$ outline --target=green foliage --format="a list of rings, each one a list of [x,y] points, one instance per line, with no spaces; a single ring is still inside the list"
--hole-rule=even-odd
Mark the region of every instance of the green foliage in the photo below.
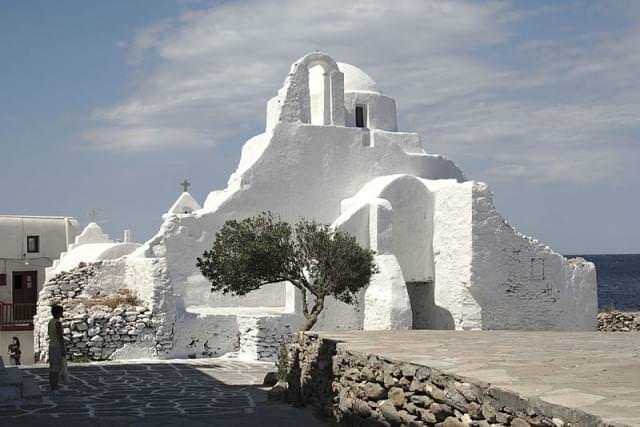
[[[325,297],[330,295],[346,303],[355,303],[358,291],[368,284],[372,274],[377,272],[372,251],[359,246],[354,236],[334,230],[330,226],[303,219],[294,226],[275,218],[271,213],[264,213],[240,221],[228,220],[216,235],[216,239],[211,250],[205,251],[202,257],[197,259],[197,266],[212,285],[212,290],[235,295],[244,295],[267,284],[288,281],[301,290],[303,297],[303,312],[307,320],[302,329],[306,330],[313,326],[323,306]],[[307,292],[313,296],[313,306],[310,311],[307,304]]]

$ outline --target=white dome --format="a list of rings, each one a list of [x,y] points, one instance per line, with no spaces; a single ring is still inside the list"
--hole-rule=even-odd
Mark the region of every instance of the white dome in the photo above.
[[[372,78],[359,68],[349,64],[337,62],[339,70],[344,74],[344,88],[345,92],[356,91],[376,92],[380,92],[375,82]]]

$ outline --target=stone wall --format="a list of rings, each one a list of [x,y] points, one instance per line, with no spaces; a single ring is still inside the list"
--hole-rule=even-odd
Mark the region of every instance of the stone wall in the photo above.
[[[68,355],[86,357],[95,360],[105,360],[110,358],[114,352],[127,344],[134,344],[148,347],[151,353],[161,351],[165,345],[156,338],[157,325],[151,310],[140,301],[134,302],[135,296],[128,292],[100,294],[100,289],[89,286],[99,267],[99,263],[80,266],[68,272],[63,272],[55,276],[44,285],[39,295],[37,311],[34,321],[34,345],[40,359],[45,360],[48,353],[48,335],[47,326],[51,316],[50,307],[56,303],[64,308],[64,315],[62,320],[63,334]]]
[[[300,317],[295,315],[283,315],[274,316],[238,316],[237,320],[239,341],[238,346],[238,357],[245,360],[275,361],[282,343],[289,340],[294,331],[297,330],[300,323]]]
[[[313,406],[338,424],[348,426],[431,426],[458,427],[511,426],[522,427],[535,426],[604,425],[600,419],[581,411],[547,403],[537,399],[528,399],[513,392],[462,377],[446,374],[432,367],[398,362],[377,356],[350,352],[340,348],[335,341],[322,339],[313,333],[299,334],[297,341],[289,346],[288,386],[288,398],[292,403]]]
[[[640,312],[607,311],[598,313],[598,330],[605,332],[621,332],[640,331]]]

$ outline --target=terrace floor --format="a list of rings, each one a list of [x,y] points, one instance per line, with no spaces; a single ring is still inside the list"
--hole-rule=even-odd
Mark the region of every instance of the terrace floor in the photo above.
[[[265,389],[260,386],[265,373],[273,369],[273,365],[265,363],[248,363],[217,359],[197,359],[191,360],[106,362],[69,366],[71,383],[57,394],[50,393],[48,385],[48,369],[44,367],[26,367],[21,370],[24,376],[36,378],[44,395],[39,399],[17,401],[0,405],[0,425],[33,426],[39,425],[48,426],[60,425],[69,426],[162,426],[187,425],[191,427],[206,426],[230,426],[239,427],[256,425],[267,426],[302,425],[309,427],[324,425],[307,410],[294,408],[284,403],[267,401]]]
[[[378,355],[395,361],[419,364],[507,389],[529,398],[539,398],[549,403],[580,410],[600,417],[607,422],[640,426],[640,333],[551,332],[481,331],[415,331],[372,331],[318,332],[322,338],[338,341],[338,346],[352,352]]]

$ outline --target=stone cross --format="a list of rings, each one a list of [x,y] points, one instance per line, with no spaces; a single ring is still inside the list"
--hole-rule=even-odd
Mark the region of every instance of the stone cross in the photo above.
[[[97,214],[96,210],[92,208],[89,212],[88,214],[90,222],[95,222],[96,220]]]
[[[191,183],[187,182],[189,181],[185,179],[184,181],[179,184],[183,187],[183,191],[185,192],[188,192],[188,189],[191,185]]]

